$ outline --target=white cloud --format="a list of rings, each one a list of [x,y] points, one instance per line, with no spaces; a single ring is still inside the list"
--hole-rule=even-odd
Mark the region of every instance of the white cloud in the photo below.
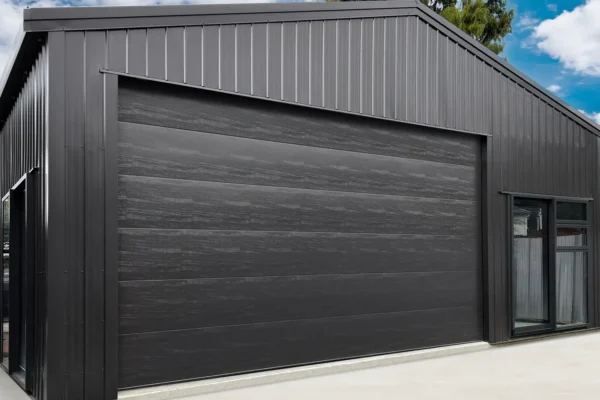
[[[556,93],[560,91],[562,89],[560,85],[554,84],[551,85],[547,87],[548,90],[554,93]]]
[[[516,25],[519,30],[532,30],[536,27],[535,26],[539,24],[540,20],[531,16],[530,14],[527,14],[523,16],[517,21]]]
[[[558,7],[557,4],[547,4],[547,8],[548,10],[556,13],[558,11]]]
[[[596,123],[600,125],[600,112],[596,112],[588,113],[583,110],[577,110],[589,118]]]
[[[532,37],[536,42],[537,48],[551,57],[558,60],[568,69],[584,75],[600,76],[600,0],[586,0],[586,3],[575,8],[571,11],[565,11],[553,19],[545,20],[535,27]]]
[[[33,8],[46,7],[75,6],[119,6],[185,4],[213,4],[236,3],[262,3],[275,2],[278,0],[70,0],[0,0],[0,77],[1,77],[15,46],[15,40],[20,32],[23,18],[22,11],[25,7]],[[303,1],[313,1],[311,0],[300,0]]]
[[[21,13],[20,11],[22,7],[20,7],[7,0],[0,0],[0,77],[11,53],[11,50],[14,44],[15,38],[21,24]]]

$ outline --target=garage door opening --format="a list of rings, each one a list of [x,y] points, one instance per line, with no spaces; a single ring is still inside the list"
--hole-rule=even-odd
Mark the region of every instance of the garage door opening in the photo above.
[[[119,97],[119,172],[120,386],[124,388],[179,380],[201,378],[480,340],[482,336],[480,221],[480,139],[476,136],[418,127],[149,82],[121,79]]]

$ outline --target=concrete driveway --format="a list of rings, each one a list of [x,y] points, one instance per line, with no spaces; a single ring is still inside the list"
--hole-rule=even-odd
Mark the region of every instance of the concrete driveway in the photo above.
[[[5,400],[31,400],[29,396],[25,394],[25,392],[6,374],[4,370],[0,369],[0,399]]]
[[[479,400],[508,399],[512,400],[553,399],[579,400],[584,399],[600,400],[600,332],[577,334],[495,347],[489,350],[377,368],[235,390],[185,398],[189,400],[228,400],[273,399],[299,400],[314,399],[366,399],[370,400],[399,399],[415,400],[420,399],[468,399]]]
[[[311,400],[364,399],[371,400],[396,399],[417,400],[421,399],[514,400],[539,400],[566,399],[573,400],[600,399],[600,332],[590,332],[495,347],[489,350],[357,371],[298,380],[185,398],[189,400],[239,400],[260,399]],[[0,399],[23,400],[29,399],[4,372],[0,370]]]

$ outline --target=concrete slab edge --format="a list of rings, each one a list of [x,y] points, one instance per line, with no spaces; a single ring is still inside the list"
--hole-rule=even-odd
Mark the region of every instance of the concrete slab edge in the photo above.
[[[268,371],[252,373],[220,378],[183,382],[145,388],[125,390],[119,392],[118,399],[129,400],[170,400],[234,389],[238,389],[306,378],[322,376],[371,368],[380,367],[446,356],[475,352],[488,349],[492,346],[485,342],[474,342],[463,344],[398,353],[340,361]]]

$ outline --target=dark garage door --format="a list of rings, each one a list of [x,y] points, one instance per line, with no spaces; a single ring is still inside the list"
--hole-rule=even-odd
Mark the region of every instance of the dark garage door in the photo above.
[[[477,340],[482,339],[480,236],[478,189],[479,141],[477,137],[228,95],[121,78],[119,151],[120,313],[120,387],[128,387],[227,374]]]

